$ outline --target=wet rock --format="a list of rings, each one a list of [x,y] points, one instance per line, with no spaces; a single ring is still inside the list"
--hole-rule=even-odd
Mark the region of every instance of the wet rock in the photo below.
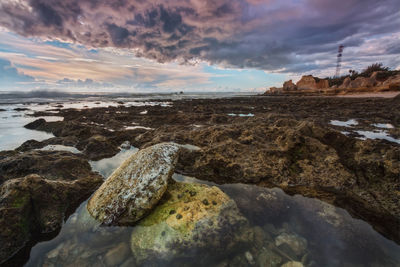
[[[249,264],[244,254],[236,254],[229,262],[229,267],[232,266],[249,266]]]
[[[15,111],[24,111],[31,110],[29,108],[14,108]]]
[[[260,248],[261,247],[264,245],[264,240],[266,237],[266,235],[264,231],[261,227],[257,226],[253,228],[254,234],[254,242],[255,246]]]
[[[24,126],[25,128],[34,130],[38,128],[46,123],[46,120],[41,118],[42,119],[38,119]]]
[[[103,184],[95,193],[89,201],[87,206],[88,210],[93,217],[107,225],[114,224],[124,225],[133,223],[139,220],[153,208],[161,198],[167,188],[169,178],[173,175],[179,149],[177,145],[170,143],[162,143],[139,151],[124,162]]]
[[[232,185],[229,185],[225,190],[226,193],[233,197],[240,210],[248,219],[257,224],[265,223],[266,218],[271,222],[278,220],[286,215],[288,209],[283,192],[279,189],[269,189],[249,185],[239,184]]]
[[[254,265],[255,263],[253,256],[251,253],[252,252],[246,251],[245,253],[245,257],[247,261],[250,265]]]
[[[269,249],[268,249],[264,247],[264,248],[261,249],[257,257],[256,261],[259,266],[266,267],[275,267],[280,266],[280,265],[282,262],[282,258],[277,254]]]
[[[132,267],[136,266],[134,259],[131,257],[128,259],[119,266],[121,267]]]
[[[11,179],[3,183],[0,187],[0,223],[2,226],[0,229],[0,259],[6,260],[20,249],[26,245],[33,235],[51,233],[59,230],[65,217],[69,215],[79,204],[95,190],[102,181],[101,177],[93,174],[82,179],[71,181],[59,180],[57,181],[49,180],[37,175],[29,175],[23,178],[19,178]]]
[[[240,213],[234,201],[225,194],[218,188],[205,185],[185,183],[171,182],[160,205],[137,225],[132,232],[131,249],[139,264],[152,259],[157,259],[166,261],[178,258],[184,258],[206,254],[205,261],[210,257],[217,257],[228,252],[234,251],[244,244],[252,242],[253,238],[253,233],[246,220]],[[217,205],[206,205],[202,202],[205,198],[210,202],[216,201]],[[170,213],[172,209],[183,216],[179,219]],[[193,197],[189,192],[197,192]],[[181,199],[177,195],[182,195]]]
[[[52,151],[34,151],[23,153],[19,153],[15,151],[1,151],[0,156],[0,220],[2,226],[0,230],[0,259],[5,260],[10,256],[24,247],[31,240],[32,236],[38,237],[43,234],[56,233],[59,229],[64,219],[86,198],[102,183],[102,177],[92,172],[90,166],[86,160],[80,156],[68,152]]]
[[[296,254],[297,255],[303,255],[307,247],[307,240],[295,234],[281,233],[283,234],[281,234],[275,238],[275,245],[278,247],[282,245],[283,244],[287,244]]]
[[[296,261],[292,261],[288,262],[282,265],[282,267],[301,267],[305,266],[300,262]]]
[[[131,147],[131,145],[129,141],[126,141],[124,142],[120,145],[121,150],[122,149],[130,149]]]
[[[83,146],[83,153],[91,160],[99,160],[103,158],[107,158],[113,156],[119,152],[118,146],[105,137],[100,135],[95,135],[86,140],[85,141],[78,144],[78,147],[82,148]]]
[[[130,254],[130,252],[129,245],[125,243],[121,243],[108,251],[104,257],[105,262],[107,266],[117,266],[125,261],[126,259]]]
[[[264,225],[263,228],[264,231],[274,236],[278,234],[278,231],[274,225],[270,223],[268,223]]]
[[[98,248],[94,249],[83,244],[80,244],[78,239],[74,236],[74,237],[63,242],[58,245],[55,249],[50,251],[43,260],[43,264],[40,266],[83,266],[81,267],[100,266],[105,266],[105,261],[102,255],[106,253],[106,248]]]
[[[15,150],[20,151],[29,151],[29,150],[42,148],[46,145],[43,143],[32,139],[25,142]]]
[[[310,123],[287,120],[278,120],[273,127],[267,128],[251,123],[243,127],[213,127],[196,131],[194,139],[201,138],[214,144],[202,148],[197,157],[191,163],[183,158],[179,160],[186,164],[182,167],[184,172],[196,177],[206,179],[214,178],[217,183],[228,182],[258,183],[262,180],[276,184],[307,184],[311,186],[316,185],[323,187],[341,188],[346,185],[354,184],[355,179],[343,164],[336,150],[317,137],[315,133],[306,133],[306,128],[311,127],[322,134],[330,132]],[[253,138],[252,144],[243,144],[239,140],[242,134],[251,134]],[[257,151],[250,148],[254,146],[258,146]],[[247,128],[249,133],[244,133],[243,128]],[[178,168],[182,168],[179,163]]]
[[[1,151],[0,154],[0,183],[9,179],[22,177],[31,174],[37,174],[49,180],[74,180],[92,176],[91,167],[85,158],[79,155],[63,151],[31,151],[24,153],[19,153],[14,151],[10,152]]]

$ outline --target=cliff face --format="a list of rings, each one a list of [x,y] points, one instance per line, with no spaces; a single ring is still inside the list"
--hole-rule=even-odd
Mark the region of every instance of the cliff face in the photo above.
[[[317,89],[322,89],[329,88],[329,81],[325,79],[322,79],[318,81],[316,85],[317,85]]]
[[[357,77],[357,78],[353,80],[349,77],[347,77],[339,88],[346,89],[366,88],[375,87],[384,87],[389,89],[390,90],[399,90],[395,88],[400,88],[400,74],[395,75],[383,80],[379,79],[378,75],[379,77],[380,72],[375,72],[369,77]]]
[[[289,80],[289,81],[284,82],[283,86],[283,90],[286,91],[292,91],[297,90],[297,86],[291,81],[293,80]]]
[[[298,89],[322,89],[329,88],[329,84],[328,80],[322,79],[317,79],[312,76],[312,75],[306,75],[308,76],[303,76],[296,84]]]
[[[301,90],[302,89],[315,89],[317,88],[317,84],[313,76],[311,75],[306,75],[308,76],[303,76],[297,83],[297,88]]]
[[[400,91],[400,73],[395,73],[388,77],[387,73],[378,71],[371,74],[370,77],[364,77],[360,76],[352,80],[352,77],[346,77],[341,85],[334,85],[330,88],[328,79],[320,79],[311,75],[302,76],[302,77],[295,85],[291,79],[283,83],[283,87],[279,88],[273,87],[268,90],[265,94],[276,94],[289,93],[302,94],[297,90],[307,90],[303,93],[317,93],[321,90],[326,93],[326,92],[336,94],[339,92],[344,93],[349,93],[368,90],[372,92],[387,91]],[[331,90],[340,89],[336,92]]]

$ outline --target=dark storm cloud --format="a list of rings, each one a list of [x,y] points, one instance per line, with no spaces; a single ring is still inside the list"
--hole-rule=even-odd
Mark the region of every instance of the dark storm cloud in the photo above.
[[[25,36],[41,36],[72,41],[92,47],[117,47],[134,49],[138,56],[154,59],[160,62],[177,60],[181,62],[190,62],[198,59],[227,66],[255,68],[274,71],[280,70],[298,72],[307,71],[320,65],[306,60],[322,60],[317,55],[331,53],[333,60],[338,45],[343,44],[347,47],[359,47],[370,39],[380,35],[393,35],[387,53],[398,53],[400,25],[400,1],[396,0],[302,0],[178,0],[153,1],[133,0],[3,0],[0,4],[0,25]]]

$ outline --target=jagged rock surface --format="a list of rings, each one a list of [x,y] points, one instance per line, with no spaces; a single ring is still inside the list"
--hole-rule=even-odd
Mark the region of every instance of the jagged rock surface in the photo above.
[[[103,182],[102,178],[91,171],[88,162],[81,157],[68,152],[46,151],[33,151],[25,153],[18,153],[14,151],[2,151],[0,155],[0,207],[0,259],[1,264],[14,254],[26,247],[33,237],[37,238],[44,234],[55,233],[60,229],[64,219]]]

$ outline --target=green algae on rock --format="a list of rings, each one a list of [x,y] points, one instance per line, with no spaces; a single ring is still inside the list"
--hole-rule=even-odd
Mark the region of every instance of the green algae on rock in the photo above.
[[[171,181],[161,202],[148,216],[141,220],[133,230],[131,240],[131,249],[138,263],[143,263],[150,259],[164,261],[186,258],[194,254],[198,255],[205,252],[209,255],[221,253],[226,255],[230,251],[235,251],[239,246],[253,241],[254,234],[248,223],[247,219],[239,212],[235,202],[218,188],[201,184],[183,183]]]
[[[98,220],[107,225],[117,224],[122,225],[128,225],[137,221],[150,212],[152,208],[156,205],[166,191],[169,179],[173,174],[179,150],[179,146],[172,143],[161,143],[139,151],[128,159],[109,177],[95,193],[89,201],[87,207],[90,214]]]
[[[67,181],[63,180],[55,181],[46,179],[38,175],[33,174],[20,178],[11,179],[0,185],[0,225],[2,225],[0,232],[0,265],[11,256],[20,250],[31,240],[32,236],[40,234],[52,233],[60,229],[64,219],[81,201],[101,183],[101,177],[94,174],[85,178],[73,181]]]

